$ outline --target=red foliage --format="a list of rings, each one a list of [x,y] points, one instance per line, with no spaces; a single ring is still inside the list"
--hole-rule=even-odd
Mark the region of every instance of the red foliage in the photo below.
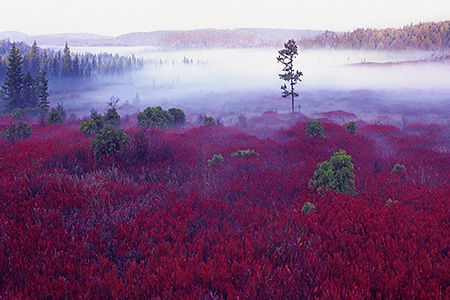
[[[141,130],[132,127],[125,130],[130,136],[130,147],[115,157],[96,161],[89,145],[90,139],[80,132],[76,123],[48,126],[32,125],[33,134],[30,139],[12,144],[3,138],[0,142],[0,299],[76,299],[300,299],[448,299],[450,295],[450,185],[450,155],[440,149],[448,149],[444,130],[424,124],[419,132],[409,127],[404,131],[392,126],[366,125],[351,136],[341,125],[323,123],[325,139],[305,137],[306,120],[299,117],[297,124],[281,129],[261,128],[262,124],[280,121],[287,125],[293,120],[278,113],[268,113],[250,120],[247,127],[202,126],[178,131]],[[309,189],[308,184],[318,164],[340,149],[344,149],[352,158],[358,195],[353,197],[336,193],[320,196]],[[259,154],[245,158],[231,157],[233,152],[252,148]],[[208,167],[207,160],[219,153],[223,155],[224,163]],[[300,211],[305,202],[312,202],[317,209],[308,215]],[[406,171],[390,172],[396,163],[404,164]]]

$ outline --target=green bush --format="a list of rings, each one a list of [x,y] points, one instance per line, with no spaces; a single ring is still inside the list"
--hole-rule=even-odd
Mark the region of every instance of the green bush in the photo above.
[[[353,172],[354,168],[353,164],[351,162],[351,157],[344,150],[340,150],[331,157],[329,161],[325,161],[318,164],[312,180],[310,180],[309,185],[310,189],[315,189],[318,193],[323,194],[330,190],[337,191],[343,193],[348,193],[352,195],[357,194],[355,193],[354,178],[355,176]]]
[[[90,142],[90,144],[93,149],[95,157],[99,158],[103,156],[110,156],[115,154],[119,152],[128,146],[128,142],[129,138],[128,135],[123,132],[122,129],[116,129],[111,127],[107,127],[102,129],[95,139]]]
[[[20,121],[17,125],[13,124],[11,124],[7,127],[5,131],[2,132],[2,135],[6,138],[12,141],[14,141],[17,139],[28,139],[32,134],[32,130],[28,124],[21,122]]]
[[[213,158],[208,160],[207,162],[208,166],[208,167],[212,167],[214,165],[218,164],[222,164],[224,160],[222,155],[220,154],[214,154]]]
[[[106,126],[111,126],[116,127],[120,126],[121,122],[121,118],[119,114],[117,112],[116,108],[113,107],[113,108],[108,109],[107,113],[104,116],[104,122]]]
[[[315,205],[309,202],[307,202],[302,206],[301,211],[307,215],[308,215],[313,211],[315,212],[316,210]]]
[[[396,200],[388,199],[385,204],[385,206],[390,207],[393,202],[395,204],[399,202]]]
[[[168,111],[164,110],[159,106],[155,107],[150,107],[146,108],[143,112],[140,112],[137,116],[138,121],[138,125],[144,127],[154,127],[158,129],[163,130],[173,126],[174,122],[174,117]]]
[[[397,173],[399,173],[401,171],[405,171],[407,170],[405,166],[402,164],[398,164],[398,163],[394,165],[392,170],[391,172],[392,174]]]
[[[61,124],[63,123],[63,119],[60,111],[56,109],[52,109],[49,114],[47,118],[47,123],[52,124]]]
[[[355,121],[353,121],[349,122],[346,126],[346,129],[349,134],[354,135],[356,133],[356,129],[357,129]]]
[[[203,125],[212,126],[218,125],[217,124],[214,118],[212,117],[205,116],[204,118]]]
[[[90,115],[90,119],[84,119],[80,124],[80,130],[84,133],[89,136],[92,136],[98,134],[104,127],[104,121],[102,116],[93,110]]]
[[[184,112],[180,109],[176,108],[171,108],[167,111],[174,117],[174,121],[173,125],[178,126],[183,126],[186,122],[186,116]]]
[[[23,115],[22,111],[23,113],[22,109],[19,108],[13,111],[15,112],[13,113],[12,118],[18,120],[22,120],[24,119]]]
[[[77,115],[76,114],[72,112],[69,117],[70,120],[77,120]]]
[[[248,157],[255,156],[259,156],[259,152],[258,154],[253,148],[252,150],[248,149],[246,150],[239,150],[231,154],[231,157],[250,158]]]
[[[307,124],[306,133],[307,136],[310,137],[321,136],[319,137],[325,138],[325,136],[323,133],[323,128],[321,123],[319,120],[313,121],[315,120],[309,120]]]

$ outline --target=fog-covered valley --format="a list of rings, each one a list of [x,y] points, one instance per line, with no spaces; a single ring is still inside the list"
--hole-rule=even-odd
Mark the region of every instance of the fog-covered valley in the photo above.
[[[59,102],[79,116],[87,115],[91,109],[106,110],[106,104],[112,96],[121,98],[121,115],[132,114],[149,106],[178,107],[185,111],[189,120],[194,121],[197,114],[202,113],[222,118],[226,123],[233,123],[241,113],[247,116],[259,114],[269,110],[286,113],[290,110],[290,101],[282,98],[280,87],[283,82],[277,77],[283,67],[276,62],[277,48],[251,49],[157,51],[154,47],[72,47],[72,53],[93,53],[106,52],[129,56],[144,57],[146,66],[141,70],[115,77],[97,78],[97,88],[87,91],[77,91],[73,93],[51,94],[53,104]],[[311,116],[321,112],[340,110],[351,112],[368,122],[380,122],[380,116],[384,123],[396,123],[404,116],[415,117],[419,121],[428,118],[433,122],[446,123],[450,114],[444,107],[450,100],[450,64],[432,61],[439,53],[420,51],[399,52],[387,51],[323,50],[300,50],[294,66],[305,74],[296,88],[300,95],[296,100],[296,110]]]

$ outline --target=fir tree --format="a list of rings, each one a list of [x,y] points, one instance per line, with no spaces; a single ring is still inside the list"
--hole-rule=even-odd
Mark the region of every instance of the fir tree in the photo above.
[[[8,63],[7,67],[6,76],[4,83],[2,87],[3,95],[3,100],[6,102],[4,107],[6,112],[11,112],[18,108],[24,108],[24,104],[22,100],[22,88],[23,90],[22,73],[23,59],[18,48],[14,42],[10,51],[8,58]]]
[[[63,78],[64,77],[67,77],[71,75],[72,73],[72,61],[70,52],[70,48],[68,46],[67,42],[65,43],[65,47],[63,51],[62,73]]]
[[[39,67],[40,69],[39,62],[39,48],[36,41],[34,41],[29,54],[29,70],[32,76],[37,76],[37,75],[39,72]]]
[[[46,79],[46,74],[45,70],[41,70],[43,71],[40,71],[36,79],[37,91],[37,97],[38,99],[37,106],[43,109],[48,110],[49,106],[49,102],[47,99],[49,94],[48,93],[48,79]]]
[[[27,70],[27,72],[23,77],[22,83],[23,83],[22,95],[23,99],[22,98],[23,107],[21,108],[26,108],[28,107],[33,108],[37,106],[38,102],[38,94],[36,80],[31,76],[31,72]]]

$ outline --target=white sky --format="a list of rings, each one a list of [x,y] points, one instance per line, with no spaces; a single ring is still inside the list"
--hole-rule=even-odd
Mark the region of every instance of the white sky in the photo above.
[[[124,1],[84,0],[73,1],[61,0],[22,0],[20,1],[4,1],[0,6],[0,31],[19,31],[32,35],[51,33],[93,33],[114,36],[130,32],[141,32],[153,30],[215,28],[230,29],[242,27],[255,27],[332,30],[337,31],[351,31],[357,28],[382,28],[391,27],[398,28],[411,23],[415,24],[421,22],[450,20],[450,0],[308,0],[174,0],[128,0]]]

